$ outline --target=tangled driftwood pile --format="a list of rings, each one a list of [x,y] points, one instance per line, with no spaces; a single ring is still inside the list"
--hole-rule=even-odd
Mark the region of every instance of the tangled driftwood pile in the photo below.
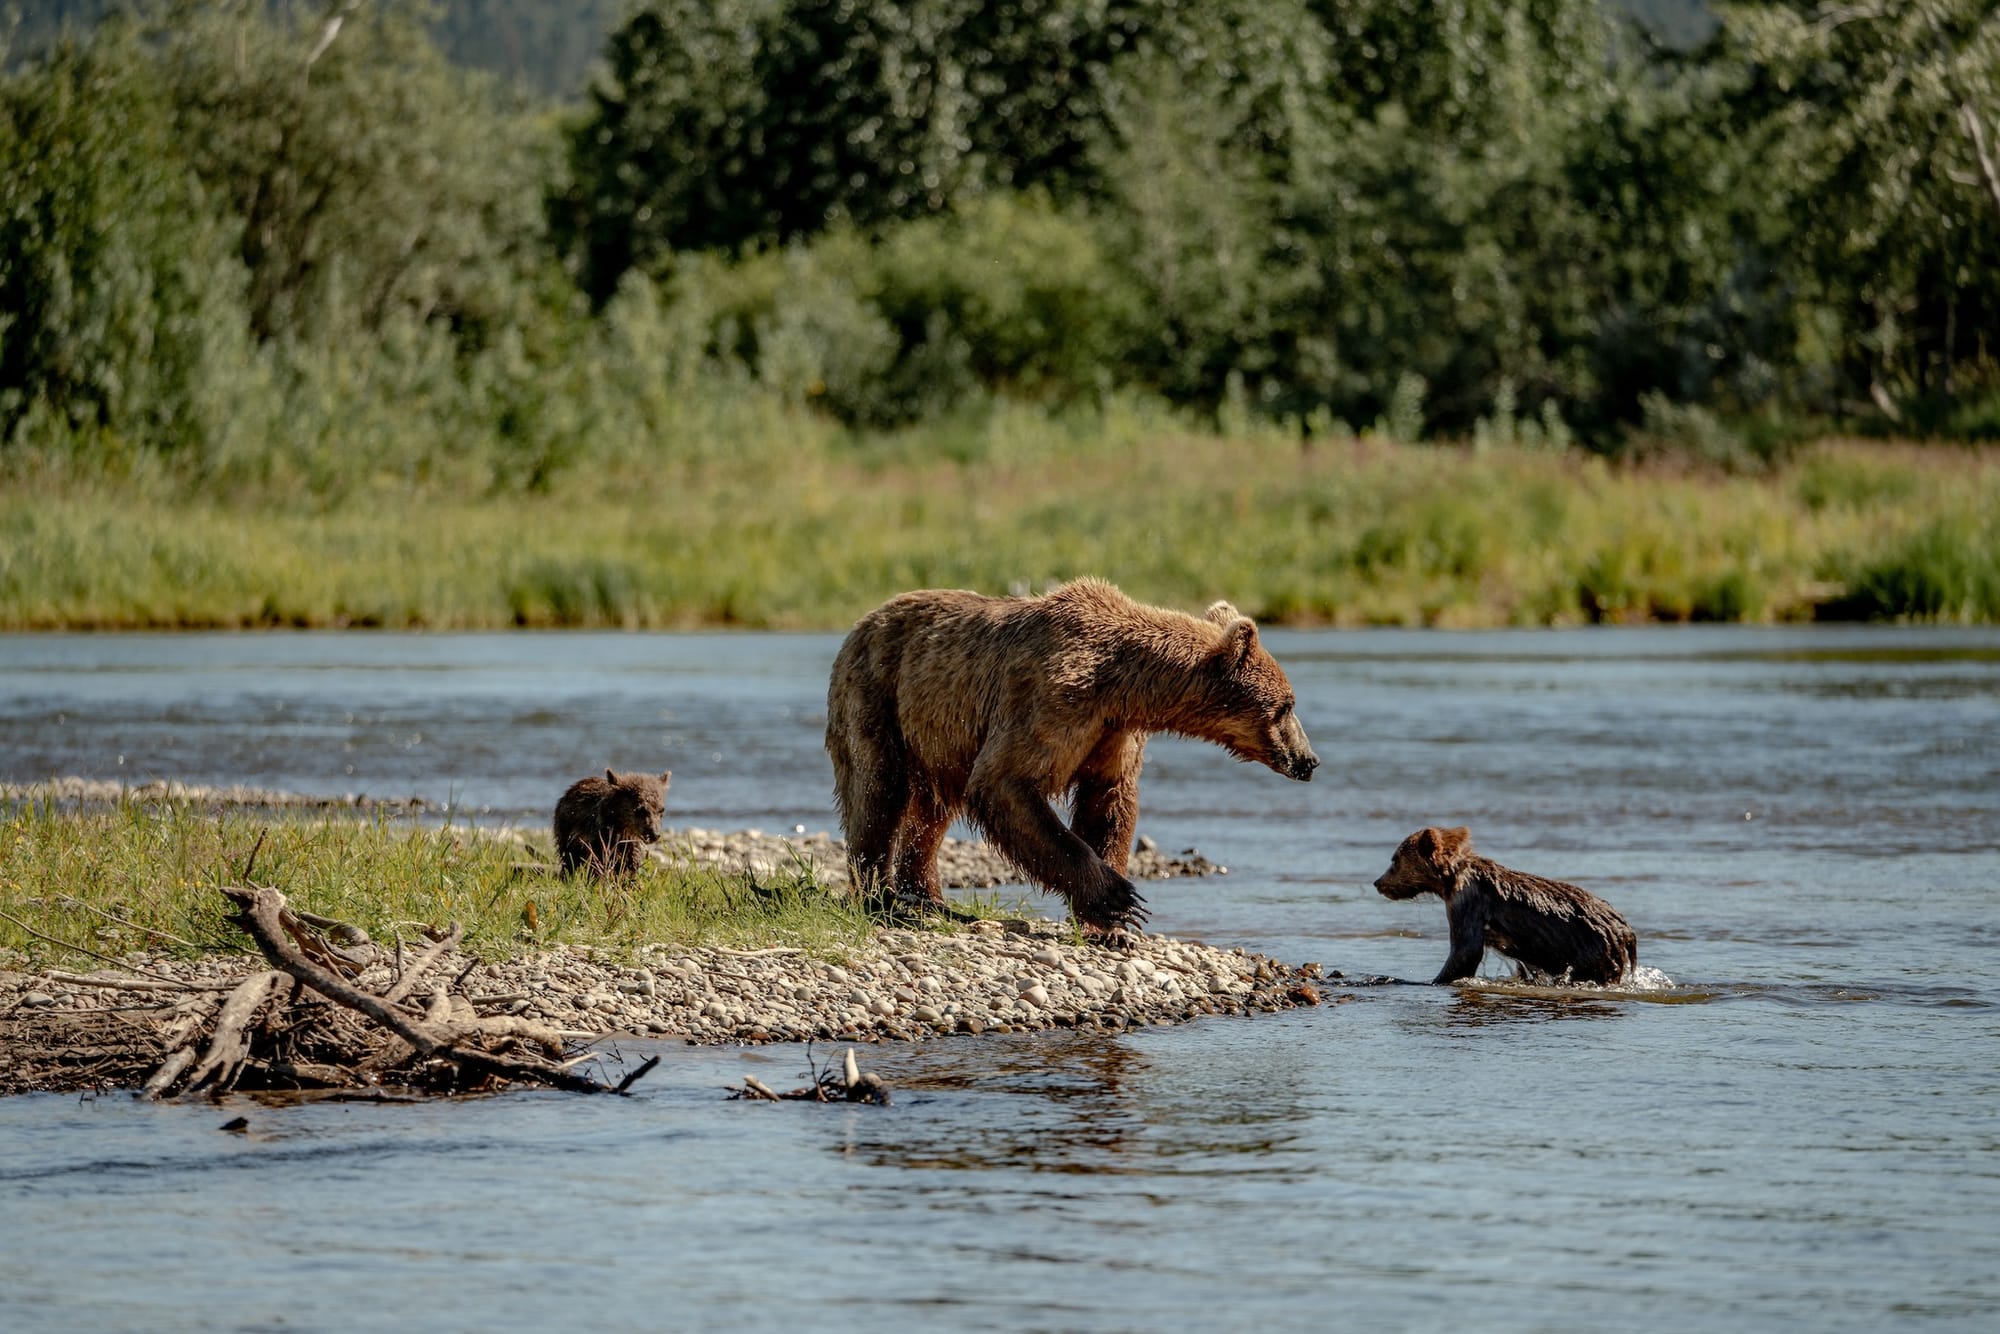
[[[456,952],[462,932],[457,924],[410,955],[381,950],[355,929],[293,911],[274,888],[224,888],[237,910],[236,921],[253,940],[271,968],[223,985],[155,976],[66,976],[65,981],[103,990],[109,1003],[79,1012],[18,1004],[0,1019],[0,1044],[15,1053],[35,1053],[8,1073],[6,1092],[42,1087],[139,1087],[146,1098],[245,1089],[474,1093],[512,1083],[534,1083],[580,1092],[623,1092],[658,1062],[648,1060],[613,1087],[576,1070],[593,1055],[571,1051],[564,1034],[516,1015],[482,1014],[479,999],[463,989],[474,969]]]
[[[877,1073],[860,1071],[853,1048],[845,1050],[840,1070],[831,1067],[812,1069],[812,1083],[785,1093],[776,1092],[754,1076],[745,1075],[742,1088],[726,1090],[731,1100],[769,1101],[854,1102],[883,1106],[891,1105],[891,1088]],[[808,1062],[812,1061],[808,1045]]]

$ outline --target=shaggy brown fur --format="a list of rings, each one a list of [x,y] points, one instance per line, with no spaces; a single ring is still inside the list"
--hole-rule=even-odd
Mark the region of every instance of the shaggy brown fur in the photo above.
[[[1447,903],[1451,953],[1434,982],[1440,985],[1474,975],[1488,946],[1528,967],[1560,979],[1605,984],[1627,977],[1636,964],[1636,937],[1627,923],[1609,904],[1577,886],[1512,870],[1472,852],[1467,828],[1429,828],[1413,833],[1397,848],[1388,871],[1373,883],[1384,897],[1404,901],[1428,892],[1439,895]]]
[[[1083,578],[1040,597],[990,597],[967,591],[918,591],[894,598],[860,620],[839,650],[830,679],[826,738],[854,882],[876,902],[943,903],[935,856],[952,818],[966,813],[996,846],[1045,888],[1064,896],[1078,921],[1093,934],[1112,936],[1144,920],[1141,901],[1125,874],[1137,820],[1138,781],[1148,733],[1169,732],[1211,741],[1296,780],[1308,780],[1318,762],[1294,713],[1294,694],[1286,676],[1262,646],[1254,622],[1219,601],[1201,618],[1135,603],[1107,582]],[[1066,828],[1048,802],[1071,796],[1074,811]]]
[[[645,845],[659,841],[665,796],[672,774],[619,774],[607,769],[603,778],[590,777],[573,784],[558,801],[554,815],[554,836],[564,874],[585,866],[600,876],[635,873],[644,858]]]

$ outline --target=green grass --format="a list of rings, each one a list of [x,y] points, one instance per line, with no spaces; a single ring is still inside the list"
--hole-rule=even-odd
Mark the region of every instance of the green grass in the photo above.
[[[1976,622],[2000,619],[2000,454],[1959,449],[1829,442],[1761,474],[1630,465],[1559,451],[1199,435],[1145,409],[1110,407],[1088,420],[1005,404],[918,432],[852,440],[801,416],[793,451],[750,440],[738,460],[646,461],[637,447],[607,451],[624,462],[571,474],[546,495],[382,486],[315,502],[290,501],[284,488],[207,493],[192,485],[54,474],[21,476],[0,495],[0,629],[351,626],[454,628],[526,626],[838,628],[892,593],[925,585],[1028,590],[1086,572],[1107,576],[1141,599],[1192,608],[1222,596],[1267,620],[1302,624],[1484,626],[1675,620],[1776,621],[1827,615]]]
[[[445,825],[407,820],[299,821],[233,814],[215,816],[191,805],[126,805],[74,814],[25,805],[0,817],[0,911],[80,951],[57,946],[0,917],[0,949],[16,950],[39,964],[75,969],[94,966],[82,950],[116,958],[134,950],[192,954],[210,948],[248,950],[249,944],[229,923],[219,885],[240,883],[254,849],[256,883],[277,886],[297,907],[360,926],[383,945],[456,920],[465,925],[467,951],[490,960],[569,944],[626,954],[647,943],[741,947],[793,946],[832,955],[865,941],[872,928],[864,912],[826,891],[806,864],[759,878],[691,865],[649,865],[629,882],[603,883],[517,867],[531,856],[516,843]]]

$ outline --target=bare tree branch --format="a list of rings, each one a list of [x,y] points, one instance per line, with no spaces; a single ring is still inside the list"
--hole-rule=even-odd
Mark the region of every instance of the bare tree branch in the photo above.
[[[1960,105],[1960,119],[1971,141],[1976,159],[1989,196],[1995,209],[1996,217],[2000,217],[2000,171],[1989,148],[1982,118],[1971,102],[1967,101]]]

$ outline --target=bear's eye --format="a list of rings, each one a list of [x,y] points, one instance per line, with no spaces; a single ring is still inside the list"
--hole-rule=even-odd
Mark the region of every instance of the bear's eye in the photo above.
[[[1286,701],[1280,704],[1274,715],[1275,719],[1281,721],[1286,718],[1294,711],[1294,701]]]

